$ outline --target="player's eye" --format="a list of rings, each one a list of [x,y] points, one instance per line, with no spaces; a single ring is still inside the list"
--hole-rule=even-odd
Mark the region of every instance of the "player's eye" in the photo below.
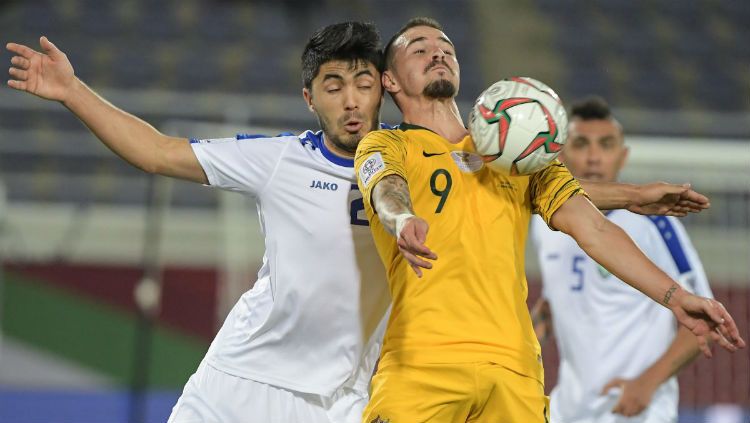
[[[424,54],[425,52],[425,50],[423,49],[418,49],[413,53],[418,54]]]
[[[332,88],[327,88],[326,91],[328,93],[335,93],[341,91],[341,88],[337,87],[330,87]]]
[[[601,147],[604,149],[611,149],[614,145],[613,141],[611,140],[606,140],[601,142]]]
[[[360,85],[359,88],[362,89],[366,89],[368,90],[372,88],[372,85]]]
[[[575,139],[571,142],[571,146],[576,149],[585,148],[587,144],[586,140],[578,138],[579,139]]]

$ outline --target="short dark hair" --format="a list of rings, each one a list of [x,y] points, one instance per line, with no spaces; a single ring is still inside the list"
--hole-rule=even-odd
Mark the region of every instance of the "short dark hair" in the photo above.
[[[434,19],[426,17],[414,17],[409,20],[398,32],[393,35],[386,45],[384,52],[385,60],[385,67],[389,69],[392,65],[393,55],[394,55],[392,47],[396,40],[408,30],[414,27],[423,26],[431,27],[443,32],[443,26]]]
[[[614,119],[608,103],[602,97],[596,96],[591,96],[574,103],[571,108],[570,119],[577,118],[584,120],[605,120]]]
[[[313,79],[318,75],[320,68],[324,63],[334,60],[351,61],[354,65],[363,62],[373,64],[379,72],[383,72],[383,61],[380,35],[374,24],[361,22],[343,22],[324,27],[315,32],[309,40],[304,50],[301,58],[302,66],[302,80],[305,87],[310,89]]]

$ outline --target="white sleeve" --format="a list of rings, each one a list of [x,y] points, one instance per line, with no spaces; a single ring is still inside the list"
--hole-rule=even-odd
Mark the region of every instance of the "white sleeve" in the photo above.
[[[191,139],[191,145],[206,175],[211,186],[233,191],[245,192],[254,195],[260,194],[271,178],[286,148],[295,137],[249,138],[230,138],[208,139],[199,140]]]
[[[654,243],[663,245],[662,254],[664,260],[671,261],[676,272],[669,272],[684,288],[697,295],[705,297],[713,298],[713,294],[710,288],[705,271],[696,251],[683,225],[676,217],[653,216],[649,218],[655,225]],[[658,257],[657,254],[649,257]]]

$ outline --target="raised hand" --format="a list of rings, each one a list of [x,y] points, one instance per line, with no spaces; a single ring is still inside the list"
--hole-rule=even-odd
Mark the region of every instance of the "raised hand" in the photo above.
[[[662,182],[657,182],[649,184],[638,186],[638,195],[639,199],[637,203],[629,207],[628,210],[635,213],[647,215],[663,215],[683,217],[688,213],[697,213],[711,206],[707,197],[692,190],[690,184],[675,185]]]
[[[41,53],[24,45],[13,43],[7,43],[6,48],[16,55],[11,59],[12,66],[9,70],[10,78],[7,83],[9,87],[36,95],[42,98],[51,100],[64,101],[70,92],[75,80],[74,71],[72,66],[66,55],[44,36],[40,38]]]

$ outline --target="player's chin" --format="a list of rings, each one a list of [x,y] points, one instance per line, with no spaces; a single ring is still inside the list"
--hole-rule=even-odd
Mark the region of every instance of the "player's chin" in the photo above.
[[[584,173],[581,178],[581,179],[591,181],[599,182],[603,180],[604,179],[602,174],[596,173]]]

